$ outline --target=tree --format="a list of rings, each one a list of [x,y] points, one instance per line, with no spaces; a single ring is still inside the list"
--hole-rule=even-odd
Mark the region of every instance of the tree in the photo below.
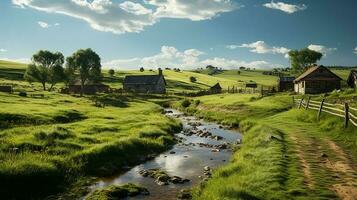
[[[319,60],[322,58],[323,54],[319,52],[311,50],[307,48],[303,48],[305,49],[297,50],[293,50],[289,52],[289,56],[292,67],[292,70],[296,73],[300,73],[304,71],[310,66],[314,64]]]
[[[110,69],[108,72],[111,77],[113,77],[115,73],[114,69]]]
[[[83,95],[83,91],[85,83],[88,81],[98,82],[100,80],[101,76],[101,60],[98,54],[93,51],[93,50],[89,48],[87,49],[81,49],[74,53],[69,58],[68,56],[66,60],[67,62],[67,70],[71,72],[71,73],[78,74],[81,85],[81,96]]]
[[[62,53],[58,52],[53,52],[45,50],[41,50],[34,54],[32,58],[32,63],[28,65],[27,69],[24,76],[25,79],[31,82],[34,81],[39,82],[43,85],[43,90],[46,90],[46,83],[52,84],[51,85],[48,91],[52,90],[53,86],[57,83],[63,80],[65,75],[63,67],[64,61],[64,57]]]
[[[140,69],[140,72],[144,72],[144,68],[142,66]]]
[[[197,82],[197,78],[192,76],[191,75],[190,80],[193,84],[194,83]]]

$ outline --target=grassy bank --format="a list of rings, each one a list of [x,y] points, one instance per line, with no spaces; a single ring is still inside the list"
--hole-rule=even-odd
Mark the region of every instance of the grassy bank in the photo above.
[[[180,123],[163,116],[161,108],[156,104],[134,98],[125,99],[114,96],[104,96],[100,101],[106,101],[107,107],[97,107],[86,97],[81,98],[51,93],[45,93],[45,99],[40,99],[0,93],[1,118],[0,143],[0,192],[3,198],[15,198],[19,199],[47,195],[63,191],[66,185],[73,183],[82,177],[99,176],[109,175],[120,171],[124,168],[141,162],[151,155],[166,150],[173,142],[173,133],[180,129]]]
[[[191,105],[183,110],[207,119],[216,121],[239,128],[244,134],[243,146],[234,155],[229,164],[215,171],[213,179],[194,190],[194,199],[323,199],[345,198],[352,197],[356,194],[357,188],[355,162],[356,164],[357,130],[353,127],[343,129],[343,120],[323,114],[319,123],[316,119],[316,112],[303,110],[293,109],[291,96],[285,94],[260,98],[254,95],[232,94],[222,94],[191,99]],[[182,102],[175,105],[182,109]]]

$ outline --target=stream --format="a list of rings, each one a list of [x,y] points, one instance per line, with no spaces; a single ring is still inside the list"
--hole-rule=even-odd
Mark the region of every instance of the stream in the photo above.
[[[172,149],[159,155],[153,159],[136,166],[123,174],[112,177],[102,178],[94,185],[90,188],[93,190],[115,184],[120,185],[128,183],[132,183],[140,185],[148,189],[151,195],[144,195],[128,198],[126,199],[137,199],[154,200],[163,199],[168,200],[173,199],[177,199],[177,196],[182,189],[188,189],[199,184],[204,179],[210,175],[206,173],[208,168],[213,169],[228,163],[232,154],[232,150],[226,145],[240,143],[242,138],[239,132],[229,130],[217,124],[197,119],[191,116],[185,116],[184,114],[172,109],[165,109],[166,116],[179,119],[183,125],[183,131],[174,135],[178,141]],[[164,170],[170,176],[177,176],[191,181],[179,184],[158,185],[153,178],[141,176],[139,172],[143,170],[158,169]]]

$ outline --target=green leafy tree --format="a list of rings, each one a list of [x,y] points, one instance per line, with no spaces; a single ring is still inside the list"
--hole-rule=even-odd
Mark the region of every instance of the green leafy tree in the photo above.
[[[144,72],[144,68],[142,66],[140,69],[140,72]]]
[[[197,82],[197,78],[192,76],[191,75],[190,80],[193,84],[194,83]]]
[[[24,76],[25,79],[31,82],[39,82],[43,85],[43,90],[46,90],[46,83],[52,84],[48,90],[52,90],[53,86],[57,83],[63,80],[65,76],[63,67],[64,61],[64,57],[62,53],[58,52],[53,52],[45,50],[41,50],[34,54],[32,58],[32,63],[28,65],[27,69]]]
[[[66,68],[70,73],[78,75],[81,85],[81,97],[83,94],[83,89],[86,82],[89,81],[97,82],[100,81],[101,77],[101,60],[98,54],[93,51],[93,50],[89,48],[87,49],[81,49],[74,53],[69,57],[67,57],[66,62],[67,60],[67,64]]]
[[[296,73],[300,73],[304,71],[310,66],[314,64],[322,58],[323,54],[319,52],[311,50],[307,48],[303,48],[305,49],[297,50],[293,50],[289,52],[289,56],[292,67],[292,70]]]
[[[115,73],[114,69],[110,69],[108,72],[111,77],[113,77]]]

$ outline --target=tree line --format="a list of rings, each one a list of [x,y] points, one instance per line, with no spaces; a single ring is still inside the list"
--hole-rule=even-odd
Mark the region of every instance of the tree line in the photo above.
[[[25,73],[24,77],[27,81],[32,82],[37,82],[41,83],[44,91],[47,90],[51,91],[56,84],[60,82],[64,82],[67,86],[75,81],[79,81],[81,86],[81,95],[83,95],[83,89],[85,84],[90,81],[92,82],[96,82],[100,81],[101,77],[101,60],[99,55],[91,49],[89,48],[87,49],[80,49],[65,59],[61,52],[53,52],[46,50],[41,50],[36,53],[32,56],[32,62],[28,66]],[[46,84],[51,85],[47,88]]]

